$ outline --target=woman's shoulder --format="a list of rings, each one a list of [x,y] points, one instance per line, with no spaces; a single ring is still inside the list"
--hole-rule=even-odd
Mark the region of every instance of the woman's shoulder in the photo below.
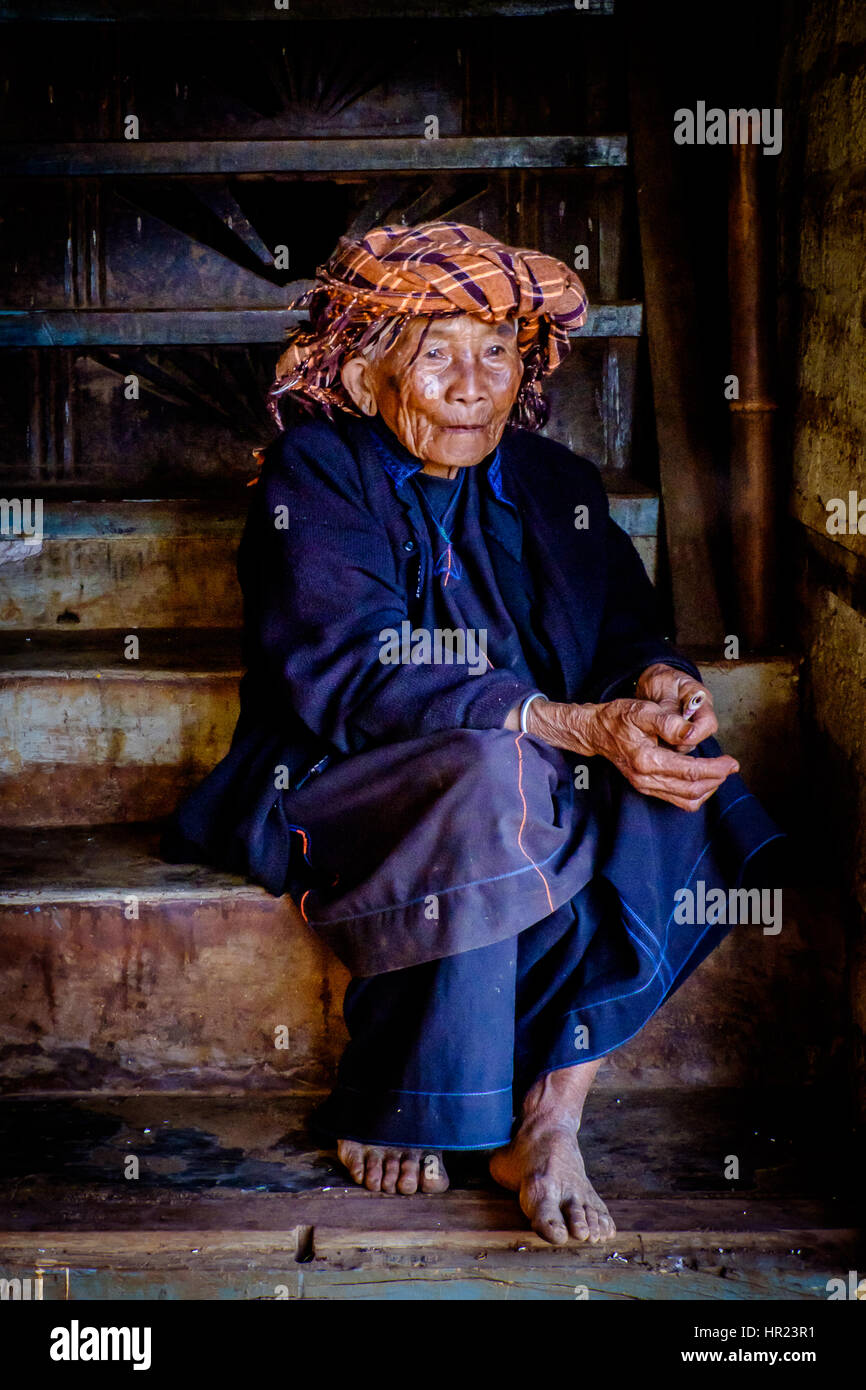
[[[323,414],[301,419],[289,425],[265,450],[265,465],[289,467],[299,461],[308,460],[323,463],[343,464],[354,456],[350,434],[346,423],[341,420],[329,420]]]
[[[313,416],[290,425],[264,452],[258,492],[266,511],[276,504],[288,505],[296,519],[305,518],[311,524],[323,523],[333,527],[341,517],[343,525],[360,524],[361,514],[368,514],[382,521],[388,512],[387,480],[383,470],[374,459],[364,419],[357,420],[342,411],[333,422],[322,416]]]
[[[323,506],[334,493],[361,505],[370,491],[370,468],[364,441],[364,432],[350,416],[340,413],[332,422],[323,416],[313,416],[290,425],[264,452],[261,479],[269,493],[287,491],[295,496],[308,498],[314,506],[316,497],[321,497]]]
[[[572,489],[583,490],[590,494],[606,494],[599,469],[592,461],[576,453],[560,442],[537,433],[509,426],[503,435],[502,444],[503,464],[517,480],[531,478],[533,489],[548,486],[552,489],[560,488],[567,482]]]

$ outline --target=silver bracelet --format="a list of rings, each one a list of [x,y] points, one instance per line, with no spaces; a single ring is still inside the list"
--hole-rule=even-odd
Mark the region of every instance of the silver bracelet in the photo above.
[[[521,705],[520,716],[520,731],[524,734],[528,732],[526,725],[526,719],[529,708],[534,701],[540,698],[547,701],[548,697],[544,696],[541,692],[535,692],[526,698]]]

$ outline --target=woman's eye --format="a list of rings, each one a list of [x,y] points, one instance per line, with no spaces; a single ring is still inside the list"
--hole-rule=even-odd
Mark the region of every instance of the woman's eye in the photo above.
[[[488,354],[494,354],[501,355],[504,351],[503,347],[499,344],[495,344],[490,346],[488,350]]]

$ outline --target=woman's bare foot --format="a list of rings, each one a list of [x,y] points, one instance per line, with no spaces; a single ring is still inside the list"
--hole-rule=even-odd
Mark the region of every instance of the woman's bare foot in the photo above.
[[[525,1121],[510,1145],[495,1152],[490,1159],[490,1174],[501,1185],[519,1194],[521,1208],[538,1234],[554,1245],[564,1245],[570,1236],[593,1244],[615,1235],[615,1226],[605,1205],[587,1178],[574,1127],[554,1127],[548,1119]]]
[[[566,1243],[569,1237],[595,1244],[614,1235],[616,1228],[610,1214],[588,1179],[577,1139],[584,1103],[601,1061],[597,1059],[547,1073],[530,1088],[524,1100],[522,1124],[510,1144],[491,1155],[490,1173],[497,1182],[518,1194],[521,1208],[538,1234],[556,1246]]]
[[[337,1146],[338,1157],[356,1183],[371,1191],[411,1195],[419,1191],[426,1193],[444,1192],[449,1187],[449,1179],[443,1163],[441,1151],[369,1144],[341,1139]]]

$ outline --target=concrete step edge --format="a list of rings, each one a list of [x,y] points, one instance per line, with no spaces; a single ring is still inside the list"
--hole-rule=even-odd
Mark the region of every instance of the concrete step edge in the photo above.
[[[43,497],[42,537],[44,541],[105,540],[115,543],[144,537],[225,536],[232,537],[242,529],[246,515],[249,495],[245,490],[239,497],[226,499],[186,498],[133,498],[98,500]],[[649,534],[657,526],[660,495],[658,491],[633,480],[611,478],[608,485],[608,494],[612,511],[622,525],[621,516],[636,527],[638,534]],[[25,488],[28,493],[38,489]]]
[[[241,634],[237,628],[141,628],[88,630],[21,629],[0,631],[0,684],[21,679],[61,679],[81,678],[177,682],[240,678],[245,670],[240,656]],[[713,649],[684,646],[679,649],[699,666],[722,671],[773,666],[795,673],[803,658],[799,652],[747,653],[735,660],[727,660]],[[139,637],[139,658],[131,661],[124,656],[124,642],[131,633]]]
[[[133,894],[141,904],[177,902],[275,902],[266,890],[240,877],[199,864],[174,864],[159,857],[159,823],[129,823],[120,825],[5,830],[0,850],[0,908],[46,907],[63,905],[98,906],[104,904],[122,905]],[[91,876],[82,882],[82,873]]]
[[[0,630],[0,682],[28,677],[60,679],[78,677],[181,681],[241,676],[243,669],[241,654],[241,634],[239,628],[156,627],[143,629],[132,625],[126,628],[80,629],[74,626],[57,629],[28,628]],[[138,637],[138,658],[126,657],[130,635]]]

